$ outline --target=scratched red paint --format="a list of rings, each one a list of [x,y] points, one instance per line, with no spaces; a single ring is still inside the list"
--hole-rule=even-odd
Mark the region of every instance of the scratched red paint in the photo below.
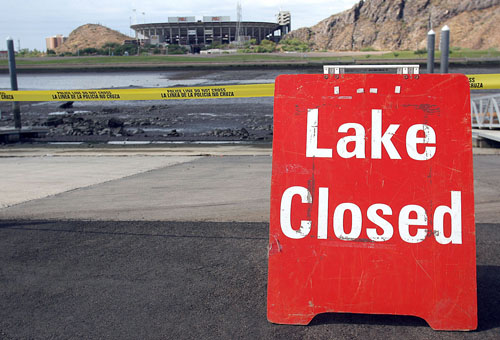
[[[396,75],[351,74],[342,76],[304,75],[285,75],[277,78],[275,91],[273,159],[269,248],[268,318],[272,323],[291,324],[308,324],[316,314],[328,312],[413,315],[425,319],[432,328],[442,330],[471,330],[477,328],[476,261],[469,87],[467,78],[462,75]]]

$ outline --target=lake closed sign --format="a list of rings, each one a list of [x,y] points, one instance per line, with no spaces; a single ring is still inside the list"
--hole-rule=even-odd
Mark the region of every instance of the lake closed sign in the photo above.
[[[268,284],[268,319],[275,324],[308,324],[316,314],[331,312],[412,315],[425,319],[432,328],[442,330],[473,330],[477,326],[476,262],[469,80],[463,75],[417,75],[348,74],[344,75],[280,75],[276,81],[274,112],[274,130]]]

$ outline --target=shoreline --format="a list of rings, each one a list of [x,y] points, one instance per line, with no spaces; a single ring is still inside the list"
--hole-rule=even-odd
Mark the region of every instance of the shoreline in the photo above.
[[[418,64],[424,69],[427,61],[423,59],[363,59],[341,60],[308,60],[306,56],[304,60],[268,61],[214,61],[200,62],[196,61],[190,62],[153,62],[99,63],[81,64],[83,63],[39,64],[16,64],[17,73],[29,74],[48,73],[81,72],[125,72],[155,71],[206,70],[241,70],[264,69],[311,69],[322,68],[326,64],[351,65],[363,65]],[[452,58],[449,65],[455,67],[485,67],[500,66],[500,58]],[[8,65],[0,65],[0,74],[8,74],[9,70]],[[436,60],[434,65],[439,66],[440,61]]]

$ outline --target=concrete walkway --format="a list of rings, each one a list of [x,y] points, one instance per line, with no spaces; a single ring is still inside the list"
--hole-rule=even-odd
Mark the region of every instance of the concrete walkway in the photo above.
[[[54,148],[4,150],[0,152],[0,166],[2,170],[0,204],[0,218],[33,219],[135,220],[208,221],[267,221],[269,217],[269,204],[271,165],[270,148],[242,146],[213,146],[207,147],[134,148],[72,149]]]
[[[0,199],[0,218],[17,219],[73,219],[118,221],[131,220],[168,221],[265,222],[269,220],[271,165],[271,149],[245,146],[219,146],[198,148],[189,147],[130,149],[39,149],[11,151],[9,157],[0,157],[2,195]],[[500,156],[493,154],[496,149],[484,149],[474,155],[476,218],[477,223],[497,223],[500,217]]]
[[[135,156],[111,160],[107,157],[102,160],[98,158],[64,157],[63,161],[68,163],[60,168],[67,186],[83,183],[82,181],[74,181],[66,175],[67,168],[74,168],[87,161],[86,168],[96,174],[104,174],[106,170],[128,160],[137,166],[137,173],[132,175],[66,192],[39,200],[33,200],[0,210],[0,218],[31,219],[63,219],[105,220],[122,221],[126,220],[175,221],[240,221],[250,222],[267,221],[269,217],[269,207],[271,160],[270,156],[233,156],[223,157],[217,156],[195,157],[148,157]],[[49,187],[58,175],[52,177],[38,176],[46,193],[50,190],[63,189],[65,182],[53,188]],[[148,164],[164,164],[154,170],[145,172],[138,166],[140,162]],[[24,184],[33,190],[37,190],[34,182]],[[51,167],[61,166],[61,162],[52,162]]]
[[[198,157],[179,156],[165,157],[150,157],[138,156],[124,157],[102,156],[67,157],[35,156],[30,157],[0,158],[0,166],[2,173],[0,184],[2,191],[0,198],[0,204],[1,208],[58,194],[76,189],[90,186],[150,171],[156,169],[192,161]]]

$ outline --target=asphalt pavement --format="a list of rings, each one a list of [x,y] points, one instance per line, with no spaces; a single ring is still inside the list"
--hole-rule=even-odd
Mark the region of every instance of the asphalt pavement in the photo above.
[[[3,169],[0,223],[0,339],[106,338],[117,339],[347,339],[355,338],[428,339],[500,339],[500,155],[474,155],[477,246],[477,264],[479,327],[475,332],[434,332],[422,319],[408,316],[364,315],[331,313],[317,316],[309,326],[287,326],[270,324],[266,318],[267,256],[271,162],[270,149],[255,148],[219,149],[204,150],[144,151],[129,154],[95,152],[26,150],[16,153],[0,155],[0,165]]]

